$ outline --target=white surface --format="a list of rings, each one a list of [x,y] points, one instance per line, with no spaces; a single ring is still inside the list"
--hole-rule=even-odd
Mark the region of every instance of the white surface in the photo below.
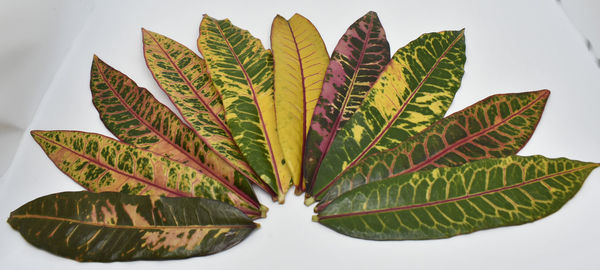
[[[72,129],[109,134],[92,106],[89,88],[89,70],[93,53],[153,92],[163,103],[167,100],[146,69],[141,46],[141,27],[169,36],[195,50],[201,16],[205,13],[217,18],[231,17],[233,23],[248,30],[269,46],[269,34],[272,18],[278,13],[288,18],[296,11],[311,19],[321,33],[330,52],[349,25],[369,10],[377,10],[393,51],[425,32],[466,28],[467,60],[463,83],[449,112],[454,112],[492,94],[549,88],[552,93],[536,133],[521,154],[526,155],[537,154],[600,162],[600,129],[597,117],[600,113],[600,73],[579,35],[554,1],[501,1],[490,3],[479,1],[398,1],[387,3],[380,1],[345,1],[344,6],[322,1],[269,2],[259,1],[237,4],[220,1],[196,1],[184,5],[177,1],[146,1],[142,4],[122,1],[97,1],[93,11],[49,89],[29,129]],[[3,269],[127,269],[135,268],[146,269],[387,269],[599,269],[600,265],[597,255],[600,232],[597,228],[600,223],[600,173],[593,172],[578,194],[557,213],[531,224],[483,231],[443,240],[382,242],[359,240],[341,235],[311,221],[312,208],[304,207],[301,196],[288,195],[285,205],[275,205],[262,193],[258,193],[262,203],[270,208],[267,219],[258,220],[262,227],[238,246],[213,256],[166,262],[147,261],[124,263],[79,263],[58,257],[33,247],[6,223],[0,223],[0,259]],[[6,220],[12,210],[37,197],[56,192],[82,189],[57,169],[30,137],[26,135],[9,171],[0,179],[0,219]]]
[[[0,31],[3,35],[0,45],[0,98],[0,143],[0,177],[4,174],[10,164],[21,139],[32,119],[43,96],[63,62],[64,57],[70,49],[72,42],[81,30],[86,17],[92,10],[93,2],[81,0],[62,0],[56,1],[34,0],[21,0],[19,1],[0,1]]]
[[[598,62],[597,62],[600,68],[600,1],[594,0],[561,0],[560,2],[566,14],[587,41],[585,42],[589,42],[588,46],[590,50],[595,56]]]

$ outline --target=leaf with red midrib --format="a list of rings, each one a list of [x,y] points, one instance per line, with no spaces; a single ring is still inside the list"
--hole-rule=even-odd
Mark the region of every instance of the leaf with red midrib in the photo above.
[[[320,211],[329,203],[341,194],[366,183],[378,181],[403,174],[438,167],[446,167],[459,166],[466,163],[487,158],[500,157],[516,154],[527,142],[535,130],[544,110],[550,92],[546,90],[520,93],[493,95],[445,118],[438,121],[420,133],[394,148],[367,156],[354,166],[348,168],[336,178],[332,180],[328,192],[322,197],[315,211]]]
[[[307,195],[312,195],[312,186],[322,161],[338,131],[358,108],[376,80],[379,74],[390,60],[390,50],[385,33],[376,13],[371,11],[353,23],[339,41],[333,53],[326,73],[320,98],[315,108],[305,146],[303,161],[303,173]]]
[[[127,144],[99,134],[74,131],[31,131],[32,136],[58,168],[68,176],[88,190],[95,192],[113,191],[139,195],[161,195],[173,197],[198,197],[216,200],[233,205],[251,217],[256,218],[263,216],[266,209],[230,184],[221,182],[201,173],[197,170],[182,163],[140,148],[136,148]]]

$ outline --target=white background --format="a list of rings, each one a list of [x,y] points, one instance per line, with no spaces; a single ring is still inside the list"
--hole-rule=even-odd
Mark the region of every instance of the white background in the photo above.
[[[155,83],[144,63],[140,27],[166,35],[197,51],[196,40],[201,19],[205,13],[219,19],[230,18],[235,25],[247,29],[268,47],[271,22],[277,13],[289,19],[296,11],[311,20],[320,32],[330,53],[348,26],[369,10],[378,12],[393,52],[425,32],[466,28],[467,61],[463,81],[449,113],[459,110],[492,94],[550,89],[552,93],[536,132],[521,155],[541,154],[550,157],[565,157],[586,161],[600,162],[600,105],[600,72],[580,35],[555,1],[346,1],[339,3],[324,1],[267,2],[254,0],[239,3],[223,1],[148,1],[140,2],[118,1],[71,1],[72,5],[58,6],[69,16],[74,35],[68,51],[62,54],[54,75],[28,129],[70,129],[109,134],[93,108],[89,86],[89,72],[94,54],[147,88],[166,104],[168,100]],[[211,256],[175,261],[145,261],[122,263],[77,263],[32,247],[4,221],[0,223],[0,259],[3,269],[125,269],[134,267],[148,269],[325,269],[392,269],[456,269],[599,269],[598,246],[600,242],[600,169],[591,174],[579,193],[557,213],[531,224],[488,230],[442,240],[379,242],[354,239],[339,234],[311,221],[312,209],[303,205],[303,198],[288,194],[285,205],[276,205],[262,192],[258,193],[261,202],[270,208],[267,219],[257,220],[261,227],[240,244],[227,251]],[[23,138],[11,166],[0,179],[0,219],[6,220],[11,211],[31,200],[49,193],[82,189],[56,168],[27,133]],[[12,75],[25,84],[38,81],[37,70],[28,70]],[[12,90],[2,89],[2,104],[11,104],[12,97],[27,89],[16,84]],[[41,33],[23,34],[30,40],[52,44],[52,38],[70,38]],[[13,60],[1,63],[3,70],[20,64],[17,51]],[[18,26],[11,28],[3,25],[3,36],[21,34]],[[32,15],[30,23],[45,23],[39,18]],[[2,117],[12,117],[13,111],[3,110]]]

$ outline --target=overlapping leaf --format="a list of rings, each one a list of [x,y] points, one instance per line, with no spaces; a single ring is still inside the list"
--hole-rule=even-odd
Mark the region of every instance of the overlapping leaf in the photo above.
[[[246,216],[234,207],[216,201],[199,198],[172,198],[153,196],[139,196],[113,192],[98,193],[82,192],[65,192],[45,196],[27,203],[11,213],[8,223],[33,245],[58,255],[80,261],[120,261],[146,259],[172,259],[213,254],[231,247],[246,238],[257,226]]]
[[[364,185],[343,194],[322,211],[316,219],[324,225],[339,232],[353,237],[379,240],[429,239],[449,237],[495,227],[527,223],[554,213],[576,193],[591,171],[600,164],[582,162],[565,159],[550,159],[540,156],[523,157],[511,156],[505,158],[476,161],[458,167],[440,168],[401,175],[393,178]]]
[[[541,116],[550,92],[546,90],[513,94],[501,94],[492,96],[436,122],[422,132],[412,137],[395,148],[367,156],[354,166],[346,169],[340,176],[333,180],[327,193],[320,200],[317,211],[323,208],[332,200],[347,191],[364,184],[381,180],[407,173],[439,167],[447,167],[458,166],[469,162],[487,158],[502,157],[516,154],[527,142],[533,133]]]
[[[235,206],[251,217],[256,218],[262,216],[260,204],[228,182],[220,182],[182,163],[146,150],[140,149],[98,134],[73,131],[33,131],[32,135],[37,142],[59,169],[88,190],[96,192],[111,191],[117,191],[131,194],[148,195],[162,195],[176,197],[189,197],[193,196],[217,200]]]
[[[264,182],[277,191],[279,203],[283,203],[287,191],[291,183],[291,175],[285,161],[277,133],[275,113],[273,83],[273,59],[269,50],[265,50],[260,41],[252,36],[249,32],[236,27],[228,20],[217,20],[205,15],[200,26],[200,36],[198,40],[198,47],[206,59],[207,65],[215,86],[221,95],[226,113],[225,118],[236,142],[248,162]]]
[[[375,12],[369,12],[351,25],[338,43],[333,53],[324,79],[322,92],[314,111],[304,150],[303,165],[302,165],[304,180],[307,187],[307,194],[311,194],[312,185],[325,155],[331,147],[332,142],[338,131],[355,112],[377,79],[379,74],[390,60],[390,51],[384,30]]]
[[[184,119],[193,129],[202,141],[197,143],[201,152],[206,147],[213,156],[205,159],[210,162],[214,161],[221,164],[212,167],[226,173],[230,173],[229,166],[235,169],[234,174],[242,174],[238,178],[246,178],[258,185],[273,196],[276,194],[258,178],[243,158],[237,146],[234,141],[229,128],[225,125],[223,103],[208,74],[204,60],[183,45],[165,36],[143,29],[144,53],[147,65],[159,85],[168,95],[182,115]],[[234,179],[229,174],[227,178]]]
[[[397,51],[376,82],[360,108],[338,133],[324,159],[314,182],[308,203],[315,197],[320,197],[326,192],[331,182],[346,168],[354,165],[366,155],[394,147],[405,140],[421,131],[443,117],[460,85],[466,61],[464,31],[446,31],[444,32],[425,34]]]
[[[278,15],[273,21],[271,32],[271,46],[273,51],[274,65],[274,75],[275,103],[278,132],[282,146],[284,156],[292,174],[292,178],[296,189],[296,194],[305,189],[302,180],[302,171],[301,167],[304,145],[314,109],[321,92],[325,73],[329,61],[329,57],[321,36],[311,22],[299,14],[295,14],[289,21]]]
[[[236,174],[236,170],[205,144],[202,138],[198,136],[164,105],[159,102],[145,89],[138,87],[135,82],[122,73],[112,68],[97,57],[94,57],[91,72],[90,86],[93,98],[93,102],[107,128],[117,137],[125,142],[181,162],[219,181],[235,186],[242,192],[246,193],[253,201],[258,201],[247,179],[240,174]]]

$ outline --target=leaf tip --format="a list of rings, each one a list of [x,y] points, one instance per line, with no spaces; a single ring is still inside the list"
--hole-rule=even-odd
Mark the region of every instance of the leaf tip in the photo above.
[[[542,96],[549,96],[551,93],[551,91],[547,89],[543,89],[538,91],[540,92]]]

